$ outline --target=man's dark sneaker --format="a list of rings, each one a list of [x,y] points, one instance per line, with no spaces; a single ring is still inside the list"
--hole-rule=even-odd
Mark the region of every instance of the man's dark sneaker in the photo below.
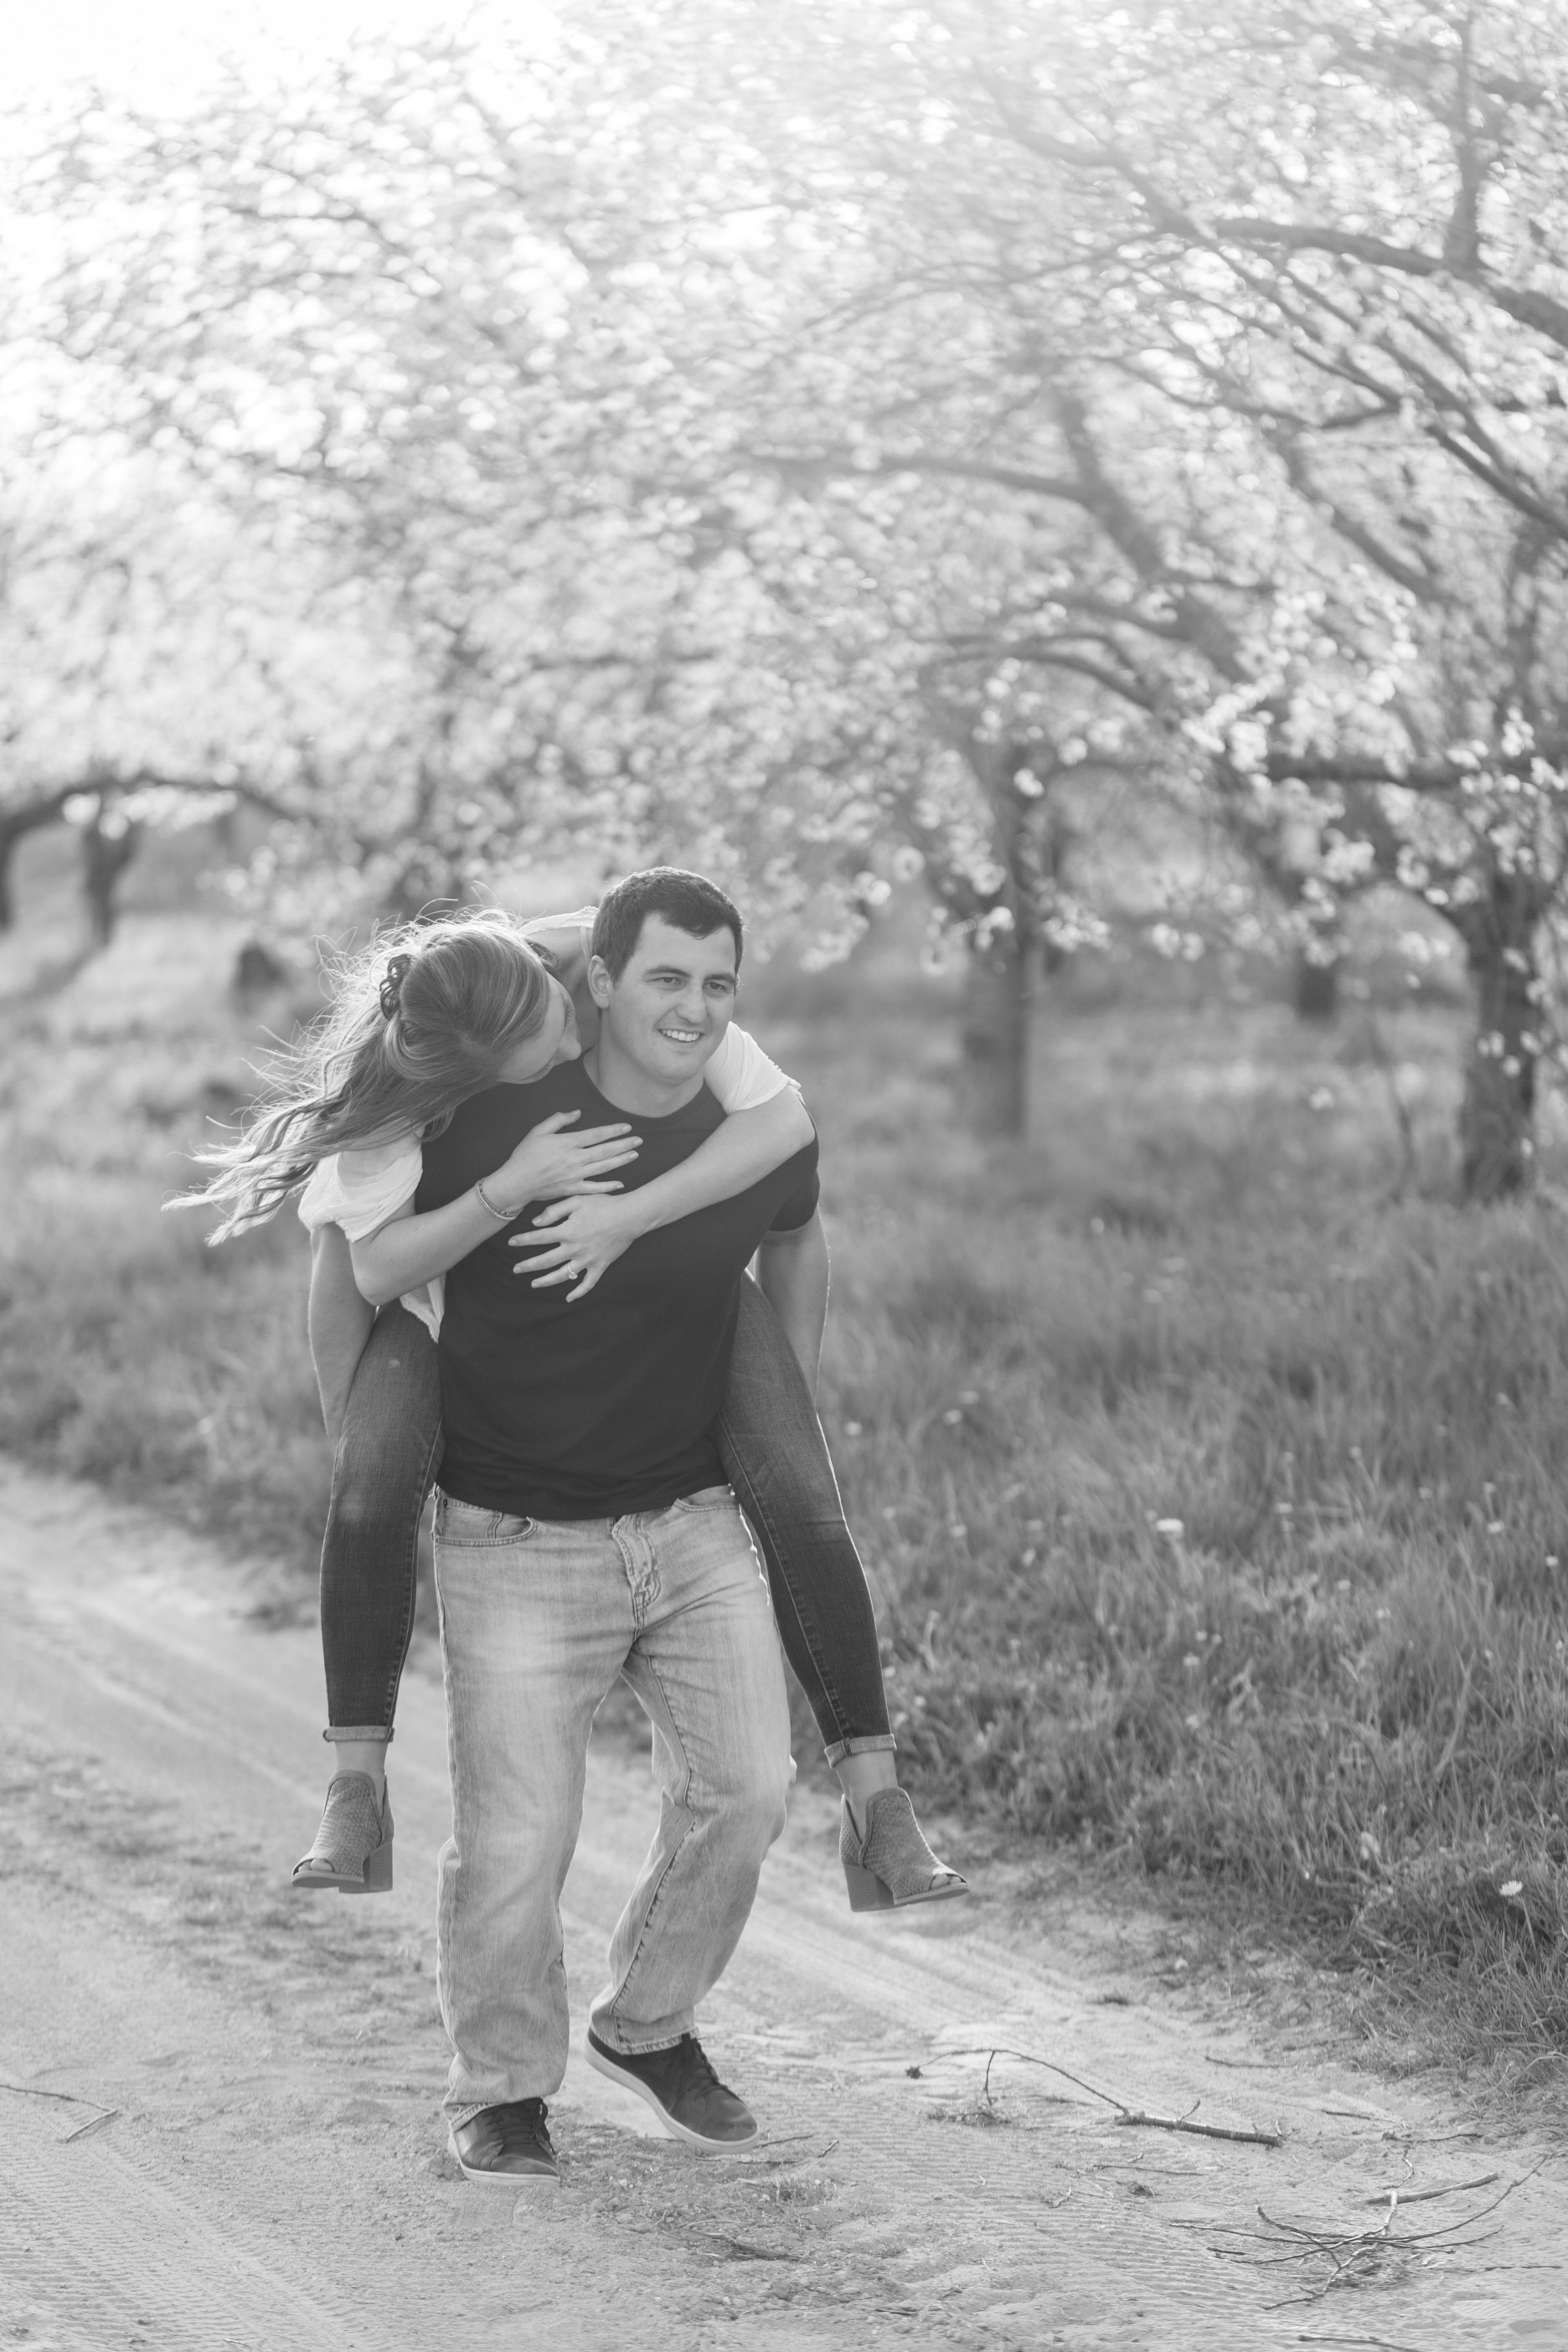
[[[535,2098],[500,2104],[480,2110],[452,2129],[448,2139],[451,2151],[468,2179],[515,2191],[559,2187],[558,2163],[547,2127],[548,2110],[543,2101]]]
[[[672,2046],[639,2054],[626,2054],[609,2047],[589,2030],[586,2053],[589,2064],[605,2077],[619,2083],[647,2102],[670,2135],[711,2153],[737,2153],[758,2140],[759,2126],[743,2101],[719,2081],[697,2038],[689,2032]]]

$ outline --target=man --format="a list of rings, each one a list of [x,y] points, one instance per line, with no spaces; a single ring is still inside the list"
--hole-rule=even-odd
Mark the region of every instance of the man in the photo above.
[[[497,1213],[497,1235],[450,1271],[440,1341],[445,1454],[436,1526],[436,1565],[450,1727],[455,1828],[439,1864],[438,1992],[453,2053],[447,2104],[453,2150],[467,2177],[512,2189],[558,2179],[546,2105],[564,2074],[569,2032],[558,1902],[578,1830],[594,1710],[623,1673],[651,1718],[662,1811],[653,1845],[610,1945],[611,1979],[590,2011],[589,2063],[648,2102],[674,2135],[711,2152],[733,2152],[758,2134],[746,2105],[716,2077],[693,2031],[695,2007],[725,1967],[746,1922],[764,1853],[783,1827],[790,1767],[787,1702],[766,1583],[720,1462],[713,1428],[724,1394],[743,1270],[756,1254],[760,1281],[802,1359],[815,1363],[827,1300],[814,1139],[751,1190],[638,1239],[576,1303],[530,1282],[507,1237],[531,1213]],[[639,1185],[689,1155],[723,1117],[702,1076],[731,1020],[742,941],[741,917],[725,895],[701,877],[662,869],[631,877],[605,898],[593,933],[588,984],[602,1016],[595,1046],[525,1087],[495,1087],[465,1104],[444,1136],[426,1142],[417,1210],[439,1207],[481,1180],[542,1117],[570,1109],[592,1125],[630,1116],[644,1141],[624,1181]]]

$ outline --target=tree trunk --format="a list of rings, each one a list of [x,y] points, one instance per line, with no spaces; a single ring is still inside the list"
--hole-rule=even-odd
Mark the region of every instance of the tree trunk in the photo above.
[[[11,929],[16,918],[14,877],[14,856],[26,835],[58,821],[69,790],[61,789],[44,793],[33,801],[14,806],[0,822],[0,932]]]
[[[107,831],[97,818],[82,832],[83,885],[93,938],[99,947],[107,946],[112,939],[116,917],[115,896],[119,882],[136,854],[141,828],[132,822],[118,831]]]
[[[1336,1019],[1339,1008],[1340,959],[1325,962],[1312,959],[1304,948],[1297,950],[1293,978],[1292,1003],[1297,1016],[1303,1021],[1330,1024]]]
[[[965,979],[963,1025],[966,1110],[975,1130],[987,1135],[1022,1137],[1026,1129],[1026,1076],[1031,995],[1028,960],[1014,929],[994,932],[985,947],[970,944]]]
[[[1523,1036],[1539,1026],[1540,1015],[1532,992],[1537,975],[1533,940],[1537,919],[1534,888],[1522,877],[1495,877],[1489,899],[1464,927],[1468,965],[1476,989],[1477,1024],[1468,1058],[1459,1120],[1462,1197],[1468,1202],[1484,1203],[1520,1193],[1530,1186],[1533,1172],[1533,1126],[1537,1073],[1535,1055],[1524,1048]]]

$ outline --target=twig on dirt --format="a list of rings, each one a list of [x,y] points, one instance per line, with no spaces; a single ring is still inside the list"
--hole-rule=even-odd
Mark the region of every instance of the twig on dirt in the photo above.
[[[1284,2145],[1282,2134],[1253,2128],[1233,2128],[1199,2123],[1186,2118],[1178,2119],[1163,2117],[1142,2111],[1121,2108],[1117,2115],[1118,2126],[1152,2128],[1225,2141],[1278,2148]]]
[[[1199,2123],[1191,2119],[1193,2110],[1184,2117],[1165,2117],[1131,2107],[1124,2102],[1057,2063],[1009,2046],[976,2046],[935,2053],[931,2061],[981,2055],[987,2059],[986,2084],[988,2087],[991,2065],[996,2056],[1007,2056],[1053,2073],[1114,2109],[1119,2126],[1152,2128],[1227,2141],[1277,2148],[1283,2145],[1283,2135],[1253,2128],[1236,2128]]]
[[[1269,2309],[1285,2309],[1295,2304],[1321,2302],[1333,2288],[1363,2284],[1375,2275],[1385,2259],[1450,2254],[1486,2243],[1497,2231],[1474,2232],[1513,2192],[1533,2175],[1530,2172],[1510,2182],[1496,2200],[1455,2221],[1423,2231],[1395,2231],[1402,2199],[1399,2190],[1385,2191],[1386,2210],[1381,2227],[1358,2231],[1294,2222],[1268,2213],[1259,2203],[1257,2215],[1276,2237],[1263,2243],[1273,2250],[1251,2254],[1237,2247],[1215,2245],[1211,2251],[1259,2268],[1317,2261],[1328,2266],[1327,2273],[1303,2294],[1289,2296]],[[1501,2176],[1494,2173],[1479,2181],[1455,2185],[1460,2189],[1486,2188]],[[1419,2199],[1455,2191],[1416,2192]]]
[[[771,2160],[774,2152],[815,2138],[815,2134],[800,2134],[771,2136],[762,2143],[763,2149]],[[840,2141],[836,2137],[816,2152],[814,2160],[822,2161],[836,2149]],[[798,2158],[787,2157],[776,2159],[781,2162],[791,2163],[800,2161]]]
[[[1325,2347],[1364,2347],[1364,2352],[1418,2352],[1418,2347],[1397,2343],[1391,2339],[1359,2335],[1354,2336],[1302,2335],[1296,2339],[1299,2343]]]
[[[1419,2236],[1436,2237],[1453,2231],[1470,2227],[1497,2210],[1519,2189],[1527,2184],[1542,2168],[1546,2160],[1543,2157],[1524,2174],[1509,2182],[1498,2197],[1462,2221],[1446,2225],[1436,2231],[1415,2234]],[[1494,2180],[1500,2176],[1495,2174],[1489,2178]]]
[[[1454,2194],[1464,2193],[1492,2185],[1501,2177],[1495,2171],[1472,2180],[1420,2192],[1398,2192],[1400,2204],[1405,2205],[1423,2201],[1429,2201]],[[1382,2205],[1390,2192],[1382,2192],[1377,2196],[1363,2200],[1369,2205]]]
[[[1205,2054],[1206,2063],[1226,2069],[1248,2071],[1284,2071],[1289,2062],[1259,2060],[1250,2061],[1228,2058],[1210,2053]]]
[[[770,2248],[721,2232],[705,2232],[709,2244],[722,2250],[728,2259],[749,2261],[794,2263],[803,2258],[795,2252]]]
[[[97,2108],[99,2112],[87,2122],[64,2136],[61,2146],[96,2131],[119,2116],[121,2111],[81,2095],[68,2094],[35,2086],[19,2084],[6,2081],[0,2081],[0,2092],[10,2092],[19,2095],[69,2104],[84,2105]]]
[[[102,2104],[80,2095],[68,2094],[36,2086],[19,2084],[6,2081],[0,2081],[0,2091],[8,2091],[20,2095],[73,2104],[80,2104],[102,2107]]]
[[[62,2144],[68,2144],[96,2132],[104,2127],[120,2115],[121,2111],[111,2107],[95,2116],[66,2135]]]
[[[1478,2242],[1457,2236],[1489,2216],[1519,2183],[1515,2183],[1499,2199],[1475,2214],[1429,2231],[1404,2232],[1396,2237],[1391,2233],[1399,2201],[1396,2196],[1390,2196],[1388,2212],[1380,2230],[1356,2232],[1331,2230],[1315,2231],[1272,2217],[1259,2205],[1256,2210],[1268,2226],[1321,2251],[1353,2249],[1374,2243],[1409,2249],[1421,2245],[1436,2246],[1436,2242],[1445,2238],[1467,2244]]]

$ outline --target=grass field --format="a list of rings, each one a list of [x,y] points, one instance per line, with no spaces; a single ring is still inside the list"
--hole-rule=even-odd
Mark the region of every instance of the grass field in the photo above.
[[[1568,2044],[1568,1223],[1551,1200],[1476,1215],[1446,1203],[1458,1012],[1415,1004],[1310,1033],[1271,1003],[1187,1003],[1132,980],[1047,1001],[1040,1016],[1031,1144],[997,1150],[966,1137],[952,1108],[956,1030],[949,994],[875,961],[816,982],[763,975],[751,1011],[766,1041],[805,1078],[821,1127],[837,1277],[823,1410],[878,1594],[906,1776],[926,1797],[1078,1849],[1345,1968],[1392,2013],[1420,2018],[1429,2051],[1524,2077],[1555,2071]],[[65,979],[36,929],[11,941],[0,964],[9,1019],[0,1154],[9,1191],[0,1331],[0,1446],[96,1479],[295,1565],[308,1592],[328,1482],[303,1338],[304,1242],[291,1222],[212,1253],[195,1219],[160,1213],[202,1117],[242,1092],[255,1016],[226,995],[235,934],[210,916],[163,908],[132,917],[111,951]],[[1568,1159],[1555,1108],[1542,1140],[1549,1181]],[[1413,1169],[1393,1109],[1395,1087],[1414,1127]]]

